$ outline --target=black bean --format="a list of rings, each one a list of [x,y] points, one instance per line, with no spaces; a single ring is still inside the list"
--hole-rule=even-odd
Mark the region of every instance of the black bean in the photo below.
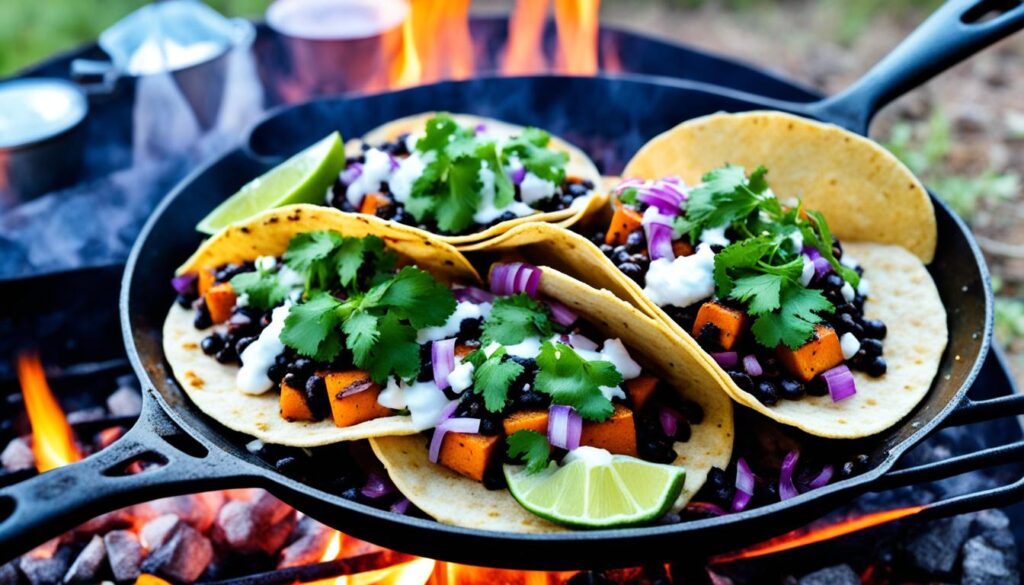
[[[290,475],[294,474],[300,466],[299,460],[294,456],[289,455],[289,456],[282,457],[276,460],[274,464],[278,471]]]
[[[268,368],[267,375],[270,380],[276,384],[280,383],[287,372],[285,366],[280,364],[275,363]]]
[[[767,377],[777,377],[781,372],[780,362],[778,360],[774,355],[769,355],[767,356],[758,356],[760,362],[762,367],[763,375]]]
[[[506,211],[499,216],[497,220],[499,223],[501,222],[513,220],[518,217],[514,212],[510,211]]]
[[[304,386],[304,390],[307,406],[314,417],[319,420],[324,418],[329,414],[330,408],[329,398],[325,379],[321,375],[313,374],[307,378]]]
[[[870,456],[866,454],[857,454],[853,460],[855,465],[858,469],[862,470],[866,468],[870,462]]]
[[[626,250],[625,246],[619,246],[615,247],[612,254],[612,259],[614,263],[619,264],[626,263],[631,261],[631,253]]]
[[[792,378],[782,378],[779,382],[779,393],[782,398],[788,400],[796,400],[804,396],[805,392],[804,384],[799,381]]]
[[[830,272],[823,278],[822,283],[824,290],[840,291],[844,283],[843,279],[837,274],[833,272]]]
[[[569,182],[567,186],[567,191],[576,197],[582,196],[586,194],[590,189],[586,183]]]
[[[618,269],[626,276],[635,281],[639,282],[643,275],[643,271],[640,266],[635,263],[627,261],[618,264]]]
[[[482,318],[477,318],[475,319],[464,319],[460,324],[460,328],[457,337],[457,342],[462,343],[472,340],[478,340],[482,333]]]
[[[542,408],[548,406],[549,398],[544,394],[534,390],[530,390],[522,392],[516,396],[514,404],[515,408],[525,410],[529,409]]]
[[[207,355],[213,355],[222,349],[224,344],[222,338],[216,333],[203,338],[200,344],[202,351]]]
[[[875,377],[883,376],[887,371],[887,364],[885,359],[880,356],[876,356],[865,364],[864,371],[869,375]]]
[[[865,319],[862,320],[863,330],[866,336],[877,339],[884,339],[887,333],[887,327],[881,320],[873,319]]]
[[[625,247],[627,251],[634,254],[642,252],[646,250],[646,243],[644,234],[642,230],[637,230],[630,233],[627,237]]]
[[[604,239],[604,235],[598,234],[602,242],[599,244],[599,248],[605,256],[609,256],[613,253],[614,247],[606,243],[603,243]]]
[[[716,351],[720,349],[720,335],[721,331],[714,323],[708,322],[703,325],[698,333],[696,340],[702,348],[708,351]]]
[[[842,258],[843,254],[842,246],[838,240],[833,240],[832,251],[833,255],[837,260]]]
[[[851,461],[846,461],[848,462],[844,462],[840,469],[839,473],[840,477],[845,478],[853,476],[856,472],[855,464]]]
[[[245,349],[255,341],[256,341],[257,337],[253,336],[248,336],[240,339],[235,343],[234,347],[236,353],[240,356]]]
[[[208,309],[204,301],[196,311],[196,314],[193,321],[195,328],[202,330],[211,327],[213,323]]]
[[[282,383],[294,389],[299,389],[304,388],[304,384],[300,377],[296,374],[292,372],[287,372],[282,379]]]
[[[869,338],[869,337],[861,340],[861,344],[860,349],[864,351],[867,356],[874,357],[882,354],[883,348],[882,342],[877,339]]]
[[[742,390],[748,392],[753,392],[754,388],[754,383],[750,376],[742,372],[734,371],[726,371],[735,384]]]
[[[836,315],[849,314],[855,317],[860,316],[861,311],[856,305],[852,303],[845,302],[841,304],[836,306]]]
[[[690,424],[684,420],[677,420],[677,426],[676,431],[673,437],[676,441],[683,442],[689,441],[692,433]]]
[[[175,302],[181,307],[187,309],[196,298],[194,295],[178,294],[175,298]]]
[[[853,316],[847,313],[842,313],[839,318],[838,323],[836,328],[842,333],[849,332],[859,338],[864,337],[864,331],[860,324],[856,320]]]
[[[688,400],[683,400],[678,405],[679,410],[690,424],[700,424],[704,418],[704,410],[698,403]]]
[[[829,393],[827,384],[822,376],[817,376],[805,385],[805,390],[808,395],[815,396],[823,396]]]
[[[432,353],[432,344],[428,342],[420,346],[419,357],[421,368],[417,377],[417,381],[423,382],[433,380]]]
[[[754,396],[762,403],[769,406],[776,404],[779,399],[779,395],[778,386],[771,380],[761,380],[757,382]]]
[[[313,373],[316,364],[310,359],[300,357],[291,362],[288,366],[288,371],[296,374],[303,378]]]
[[[675,460],[676,454],[669,441],[652,437],[645,441],[639,441],[638,448],[639,453],[644,460],[660,463],[670,463]]]
[[[375,211],[376,216],[382,219],[391,219],[395,216],[397,209],[397,205],[392,202],[377,207]]]
[[[215,359],[220,363],[225,364],[237,361],[238,357],[232,346],[228,345],[215,354]]]
[[[564,193],[559,199],[562,208],[568,207],[572,204],[574,199],[578,196],[571,193]]]
[[[499,434],[502,430],[502,425],[500,422],[490,418],[485,418],[481,420],[479,432],[481,435],[492,436]]]

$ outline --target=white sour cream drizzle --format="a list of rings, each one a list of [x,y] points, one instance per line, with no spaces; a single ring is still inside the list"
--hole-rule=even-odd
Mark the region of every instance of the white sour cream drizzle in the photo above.
[[[463,362],[460,358],[456,358],[458,363],[451,373],[447,376],[447,380],[453,391],[460,394],[474,383],[472,378],[475,368],[473,364],[469,362]]]
[[[405,409],[409,410],[413,425],[416,430],[424,430],[437,426],[441,421],[441,414],[450,402],[445,395],[436,385],[433,381],[416,382],[409,384],[403,381],[399,381],[392,377],[385,388],[378,396],[378,403],[386,407],[398,410]]]
[[[671,261],[663,258],[652,262],[646,276],[645,294],[659,306],[671,305],[683,308],[709,297],[714,293],[715,285],[713,277],[714,253],[707,243],[698,245],[696,253],[689,256],[680,256]]]
[[[483,161],[478,174],[481,184],[481,202],[473,217],[474,222],[481,224],[486,224],[495,220],[508,211],[519,217],[533,214],[537,212],[521,201],[514,200],[506,206],[498,208],[495,204],[496,191],[495,186],[495,175],[493,170],[488,167],[487,161]]]
[[[556,193],[556,186],[552,181],[545,180],[530,172],[527,172],[520,185],[520,197],[524,203],[531,205],[548,200]]]
[[[417,331],[417,343],[421,344],[453,337],[459,333],[462,321],[469,319],[486,318],[490,313],[492,305],[488,303],[475,304],[469,301],[463,301],[458,303],[455,311],[451,314],[443,325],[424,328]]]
[[[587,446],[581,446],[576,449],[569,452],[564,458],[562,464],[563,466],[576,461],[582,461],[589,467],[611,464],[612,456],[610,452],[604,449]]]
[[[378,191],[382,182],[387,182],[392,173],[391,157],[384,151],[375,148],[371,148],[364,153],[363,170],[359,177],[348,186],[346,193],[346,198],[349,204],[358,209],[366,194]]]
[[[283,329],[285,320],[290,310],[290,304],[285,304],[274,309],[271,315],[271,322],[263,329],[258,338],[245,348],[240,357],[242,364],[236,377],[236,386],[242,393],[257,395],[264,393],[273,387],[274,383],[267,375],[267,371],[274,363],[277,356],[284,351],[284,344],[280,341],[279,337]]]

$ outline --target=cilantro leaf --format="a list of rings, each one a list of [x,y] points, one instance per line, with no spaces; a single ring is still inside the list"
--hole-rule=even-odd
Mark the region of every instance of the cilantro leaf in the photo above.
[[[800,348],[813,334],[814,326],[822,320],[818,312],[834,313],[834,307],[818,290],[808,289],[798,285],[789,285],[782,289],[780,300],[781,307],[779,311],[762,314],[757,317],[751,328],[758,343],[768,347],[774,347],[783,344],[792,349]]]
[[[330,276],[325,261],[329,259],[337,247],[341,245],[343,239],[341,235],[334,231],[323,230],[301,233],[295,236],[290,240],[288,248],[283,257],[285,264],[290,268],[306,278],[308,288],[314,280],[318,281],[321,287],[326,287]]]
[[[411,266],[406,266],[387,283],[379,299],[379,304],[399,310],[415,329],[443,325],[456,308],[456,301],[450,289],[436,280],[429,274],[418,268]]]
[[[743,277],[736,280],[729,296],[734,299],[749,303],[747,308],[750,313],[757,315],[776,310],[780,305],[780,294],[784,279],[778,275],[770,274],[759,274],[759,275]]]
[[[618,196],[618,200],[622,203],[626,205],[636,205],[638,200],[638,191],[635,187],[631,187],[622,191]]]
[[[462,129],[449,113],[439,113],[431,118],[426,122],[424,135],[416,142],[415,149],[420,152],[443,150],[454,140],[459,137],[472,136],[467,130]]]
[[[613,413],[614,408],[610,400],[604,396],[599,388],[618,386],[622,381],[622,375],[617,371],[612,363],[607,361],[586,361],[567,344],[547,342],[543,344],[537,359],[538,372],[534,382],[535,388],[551,396],[553,403],[572,406],[584,419],[594,421],[603,421]]]
[[[857,272],[841,264],[835,257],[832,251],[833,238],[824,215],[816,210],[806,210],[807,215],[813,219],[816,230],[809,226],[803,226],[802,231],[805,240],[818,250],[825,259],[829,261],[832,267],[843,279],[854,287],[859,285],[860,277]],[[816,232],[820,232],[820,238]]]
[[[504,409],[510,384],[525,370],[522,365],[511,360],[502,360],[507,351],[503,348],[496,351],[480,365],[475,367],[473,374],[473,389],[475,393],[483,395],[486,409],[491,412],[500,412]]]
[[[337,312],[342,303],[326,292],[317,292],[311,296],[307,302],[292,307],[287,315],[280,339],[284,344],[296,350],[299,354],[313,358],[318,361],[329,362],[336,358],[342,347],[341,333],[337,328],[340,318]]]
[[[735,165],[727,165],[704,174],[703,184],[692,190],[686,203],[686,214],[675,221],[674,227],[679,231],[689,233],[694,242],[703,230],[724,225],[738,227],[754,215],[755,210],[763,209],[773,214],[781,213],[781,207],[769,189],[765,177],[767,171],[763,166],[756,169],[748,179],[743,168]]]
[[[443,231],[451,233],[461,232],[473,224],[473,216],[481,201],[479,172],[481,165],[479,159],[464,157],[448,164],[446,185],[437,187],[435,194],[437,198],[434,208],[438,226]]]
[[[550,446],[545,436],[535,431],[527,430],[520,430],[507,437],[508,453],[509,457],[524,461],[528,474],[535,474],[547,468],[550,457]]]
[[[733,279],[730,275],[729,270],[752,268],[757,266],[760,260],[771,251],[772,243],[768,237],[758,237],[749,239],[741,240],[726,247],[714,257],[714,269],[713,274],[716,285],[716,291],[719,297],[729,296],[733,285]]]
[[[514,201],[515,187],[503,167],[496,144],[492,140],[478,144],[474,155],[487,164],[487,169],[493,173],[494,179],[494,205],[498,208],[506,207]]]
[[[403,379],[409,380],[416,376],[420,371],[419,346],[416,342],[416,331],[410,326],[402,323],[395,313],[387,313],[378,320],[378,340],[368,352],[364,359],[354,359],[355,365],[369,372],[372,379],[378,383],[383,383],[392,372]]]
[[[473,364],[474,368],[479,368],[487,359],[487,355],[483,349],[476,349],[468,354],[462,358],[464,362],[468,362]]]
[[[493,342],[505,345],[517,344],[529,337],[537,337],[546,338],[552,336],[552,326],[546,306],[523,293],[497,298],[493,301],[491,313],[483,323],[481,340],[485,346]]]
[[[346,335],[346,345],[352,352],[355,363],[368,361],[370,353],[379,337],[378,324],[380,318],[365,311],[360,311],[352,313],[343,324],[342,329]]]
[[[283,302],[290,291],[289,287],[282,285],[274,272],[253,271],[236,274],[230,281],[232,288],[239,294],[247,295],[249,305],[262,310],[267,310]]]
[[[502,149],[503,160],[507,163],[510,157],[515,155],[527,170],[542,179],[561,185],[565,177],[565,167],[569,158],[566,153],[548,148],[550,140],[550,134],[538,128],[529,127],[524,129],[520,135],[512,138],[505,143]]]

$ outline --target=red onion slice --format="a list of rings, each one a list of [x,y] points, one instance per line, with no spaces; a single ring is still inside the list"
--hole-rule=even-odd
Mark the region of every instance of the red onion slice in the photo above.
[[[553,446],[571,451],[579,447],[582,428],[582,417],[570,407],[565,405],[553,405],[549,410],[548,431],[548,441]]]
[[[527,264],[517,262],[506,264],[496,264],[492,267],[490,279],[490,287],[492,292],[499,295],[510,295],[524,292],[531,297],[536,297],[541,273],[537,267]]]
[[[457,301],[470,301],[476,303],[492,302],[494,298],[493,294],[477,287],[470,286],[453,289],[453,293]]]
[[[357,162],[350,165],[340,173],[340,178],[343,184],[350,185],[362,175],[363,171],[363,164]]]
[[[452,400],[443,408],[439,416],[439,421],[442,422],[451,418],[457,409],[459,404],[459,400]]]
[[[754,493],[755,481],[755,477],[745,459],[741,457],[737,461],[737,473],[735,486],[736,492],[730,508],[734,512],[742,511],[748,504]]]
[[[375,499],[395,492],[397,489],[388,476],[377,472],[370,472],[368,476],[366,484],[362,487],[360,491],[362,495],[368,498]]]
[[[481,420],[474,418],[449,418],[438,425],[434,430],[429,449],[428,457],[431,462],[437,463],[440,451],[445,435],[450,432],[478,434],[480,428]]]
[[[390,510],[392,513],[401,514],[406,514],[411,503],[407,498],[403,497],[391,505]]]
[[[810,489],[817,489],[826,485],[830,482],[834,472],[834,468],[830,463],[829,465],[825,465],[819,474],[807,483],[807,487]]]
[[[557,301],[549,299],[545,301],[548,305],[550,307],[553,320],[559,324],[568,327],[572,325],[579,317],[565,305]]]
[[[431,354],[433,373],[433,377],[438,389],[443,390],[450,386],[447,378],[455,368],[454,351],[455,351],[456,337],[432,342],[431,349]]]
[[[739,361],[738,353],[734,351],[730,351],[726,352],[712,352],[710,355],[722,368],[727,369],[734,368],[738,365]]]
[[[781,467],[779,482],[779,495],[781,500],[789,499],[800,495],[794,484],[793,477],[797,463],[799,459],[799,450],[793,450],[786,454]]]
[[[671,408],[663,405],[659,410],[659,422],[664,433],[667,437],[674,438],[678,429],[678,422],[680,418],[682,418],[681,414]]]
[[[803,246],[801,252],[804,255],[808,257],[812,261],[816,259],[821,257],[821,253],[815,247],[811,246]]]
[[[821,375],[827,386],[833,402],[837,402],[855,395],[857,391],[853,374],[845,364],[841,364],[824,372]]]
[[[828,260],[820,256],[812,259],[815,272],[815,277],[819,278],[827,274],[832,271],[832,266]]]
[[[615,189],[615,194],[619,195],[627,189],[636,189],[638,200],[654,207],[662,214],[674,216],[680,214],[680,204],[688,198],[678,178],[664,178],[666,179],[654,180],[628,179],[619,183]]]
[[[750,376],[755,377],[763,375],[763,369],[755,354],[751,354],[743,357],[743,363],[744,371]]]
[[[511,181],[516,185],[520,185],[525,178],[526,174],[526,167],[521,166],[511,171],[510,177]]]
[[[651,260],[665,259],[672,260],[676,257],[672,248],[672,238],[673,232],[672,227],[666,224],[658,222],[650,222],[645,225],[645,233],[647,238],[648,250]]]
[[[194,272],[189,272],[173,278],[172,277],[171,284],[176,292],[183,295],[194,294],[198,291],[196,289],[198,274]]]

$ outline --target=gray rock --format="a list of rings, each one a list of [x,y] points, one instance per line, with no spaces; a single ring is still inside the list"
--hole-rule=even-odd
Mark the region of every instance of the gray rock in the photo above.
[[[972,534],[983,534],[995,531],[1003,531],[1009,529],[1010,521],[1006,514],[1001,511],[996,509],[984,510],[979,512],[974,515],[974,524]]]
[[[964,547],[963,556],[961,585],[1000,585],[1020,582],[1020,574],[1018,569],[1015,547],[1010,548],[994,544],[986,536],[976,536],[968,541]]]
[[[142,571],[176,582],[192,583],[205,571],[213,557],[213,548],[209,540],[188,524],[180,523],[163,545],[152,551],[142,565]]]
[[[131,581],[137,578],[140,573],[139,569],[144,555],[144,550],[135,534],[126,530],[117,530],[107,533],[104,537],[104,543],[106,547],[109,563],[116,581]]]
[[[823,569],[809,574],[805,576],[798,581],[799,585],[860,585],[860,578],[852,568],[844,564]]]
[[[32,585],[48,585],[60,583],[70,563],[71,549],[67,547],[61,547],[50,556],[38,554],[33,555],[34,551],[22,556],[18,561],[18,567],[26,580]]]
[[[10,441],[0,455],[0,463],[7,471],[18,471],[35,467],[35,457],[31,448],[25,439],[19,437]]]
[[[181,523],[181,519],[177,516],[172,514],[167,514],[148,521],[142,528],[140,532],[141,541],[148,550],[155,550],[164,544]]]
[[[215,541],[234,551],[244,554],[259,552],[274,554],[284,545],[296,523],[296,514],[293,509],[265,492],[260,492],[252,501],[232,500],[221,508],[211,534]]]
[[[0,566],[0,585],[19,585],[20,578],[19,576],[18,569],[14,561],[12,561]]]
[[[955,568],[961,547],[970,535],[970,531],[973,520],[971,516],[962,515],[956,517],[938,520],[930,523],[925,527],[925,531],[917,535],[906,545],[906,549],[909,554],[911,564],[933,576],[942,576],[951,574]]]
[[[141,413],[142,403],[142,397],[138,390],[129,387],[121,386],[106,399],[107,408],[112,416],[137,416]]]
[[[302,566],[316,562],[321,558],[329,545],[334,533],[334,530],[314,520],[306,515],[298,523],[290,538],[290,543],[282,550],[278,564],[278,568],[284,568]]]
[[[174,514],[200,532],[206,532],[213,523],[224,501],[224,496],[219,492],[208,492],[199,494],[169,497],[151,502],[150,506],[156,515]]]
[[[106,559],[106,549],[102,537],[95,535],[81,552],[68,570],[63,579],[64,583],[93,583],[103,564]]]

